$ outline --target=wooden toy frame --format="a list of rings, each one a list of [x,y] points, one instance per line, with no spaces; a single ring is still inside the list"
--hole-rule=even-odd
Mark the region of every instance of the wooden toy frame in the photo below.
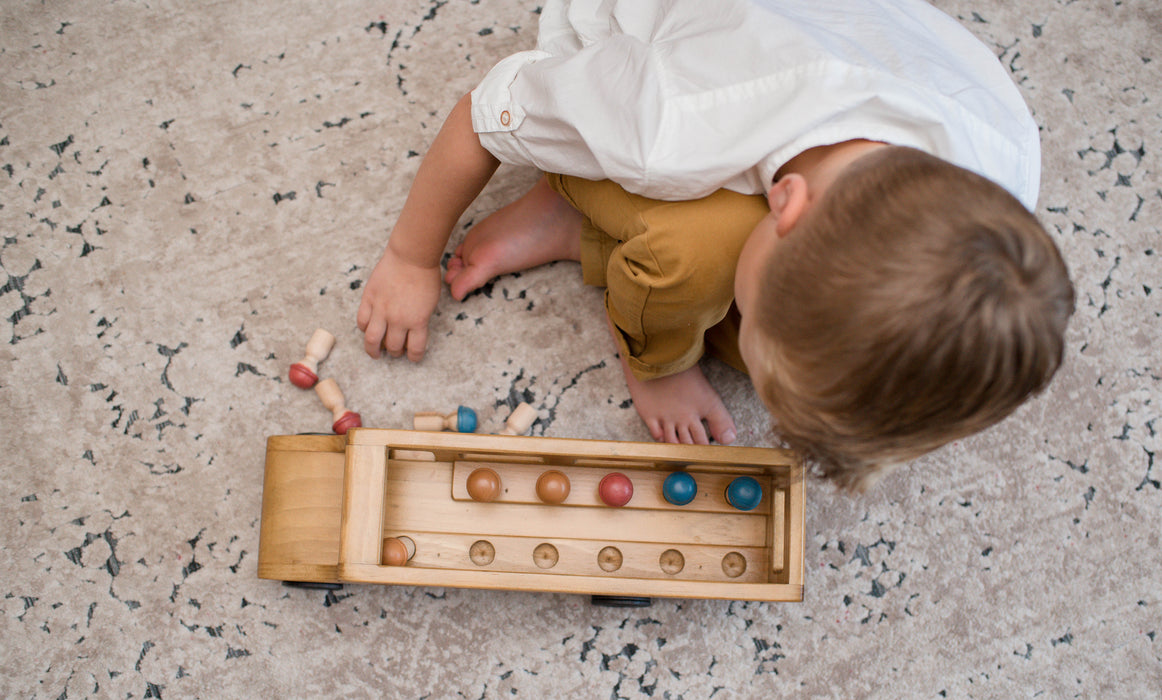
[[[681,445],[356,428],[344,436],[275,436],[268,439],[258,563],[258,577],[295,582],[390,584],[637,596],[785,601],[802,601],[804,536],[804,484],[801,464],[793,454],[779,449]],[[750,475],[763,485],[763,499],[755,510],[743,513],[727,504],[723,492],[732,477]],[[633,499],[621,509],[603,505],[597,496],[597,482],[613,470],[627,474],[635,484]],[[662,482],[670,471],[688,470],[698,480],[698,496],[688,506],[674,506],[662,498]],[[502,489],[499,499],[487,503],[471,500],[465,486],[468,473],[484,465],[501,475]],[[544,505],[534,493],[537,476],[550,468],[567,474],[573,488],[562,505]],[[414,556],[403,566],[381,565],[384,539],[403,536],[414,544]]]

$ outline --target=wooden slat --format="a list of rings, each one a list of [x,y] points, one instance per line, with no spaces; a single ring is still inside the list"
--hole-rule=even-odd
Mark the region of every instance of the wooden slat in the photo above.
[[[566,460],[585,459],[623,459],[681,466],[690,464],[766,466],[788,468],[798,464],[798,459],[790,451],[772,448],[686,445],[498,435],[466,434],[449,432],[435,433],[417,431],[358,428],[348,432],[348,445],[370,445],[395,449],[430,451],[441,461],[466,460],[465,454],[488,456],[487,460],[518,462],[534,454],[545,463],[559,464]]]
[[[307,436],[296,439],[269,440],[265,467],[258,567],[258,577],[278,580],[336,582],[337,571],[344,463],[342,444]]]
[[[786,505],[788,493],[785,489],[775,489],[772,498],[772,511],[769,518],[769,530],[768,549],[770,553],[770,569],[773,574],[779,574],[785,567],[787,533],[786,528]]]
[[[785,537],[786,563],[784,577],[786,583],[800,586],[804,585],[805,507],[805,494],[804,471],[802,465],[795,465],[789,473],[787,488],[788,492],[786,516],[783,528]]]
[[[451,498],[453,465],[442,462],[412,462],[392,460],[389,464],[383,524],[385,530],[511,536],[535,536],[549,538],[581,537],[594,540],[702,544],[742,547],[764,547],[768,539],[769,519],[761,514],[735,512],[731,513],[684,512],[678,509],[658,510],[601,507],[579,508],[537,504],[485,503]]]
[[[458,569],[472,571],[498,571],[539,574],[605,576],[620,578],[671,578],[732,583],[756,583],[768,581],[769,556],[766,547],[732,547],[662,543],[612,542],[600,540],[433,533],[388,530],[386,536],[408,536],[416,545],[415,555],[405,566],[436,569]],[[495,552],[493,561],[482,565],[472,562],[469,553],[473,544],[482,540],[488,542]],[[678,574],[667,574],[660,565],[662,553],[671,549],[678,551],[684,559],[684,566]],[[534,550],[541,544],[553,545],[558,555],[558,561],[548,569],[538,565],[534,559]],[[723,558],[733,551],[745,558],[746,570],[737,577],[728,576],[723,570]],[[605,570],[599,565],[598,555],[605,547],[615,547],[621,555],[621,566],[615,570]]]
[[[631,501],[624,507],[687,512],[711,512],[737,514],[741,512],[729,504],[725,497],[726,486],[740,473],[707,473],[699,470],[701,465],[694,465],[684,470],[696,478],[699,490],[694,501],[684,506],[676,506],[666,501],[663,495],[663,483],[671,471],[637,467],[530,465],[492,462],[456,461],[454,469],[452,491],[452,498],[459,500],[471,500],[466,485],[469,474],[477,468],[487,467],[497,472],[502,482],[502,494],[493,502],[536,504],[542,503],[536,494],[536,482],[542,473],[550,469],[561,472],[570,479],[571,488],[569,496],[562,507],[587,506],[607,508],[598,495],[598,484],[605,475],[618,471],[627,475],[633,483],[634,491]],[[767,515],[770,511],[771,480],[760,472],[753,477],[761,484],[764,496],[758,507],[746,513],[754,515]]]
[[[384,512],[384,499],[387,467],[386,450],[382,447],[348,445],[345,471],[343,504],[340,537],[340,555],[339,572],[342,577],[345,564],[379,564],[380,558]]]
[[[267,441],[267,450],[281,452],[326,452],[343,453],[347,444],[344,436],[332,434],[321,435],[310,434],[303,435],[270,436]]]
[[[802,600],[803,590],[801,585],[757,583],[715,583],[677,579],[651,579],[617,578],[606,576],[562,576],[549,573],[519,573],[380,566],[355,564],[344,568],[344,580],[361,583],[472,588],[566,593],[713,599],[797,602]]]

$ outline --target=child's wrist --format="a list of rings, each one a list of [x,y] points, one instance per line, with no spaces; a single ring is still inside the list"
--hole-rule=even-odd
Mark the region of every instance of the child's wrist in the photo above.
[[[394,236],[388,240],[387,250],[400,262],[415,268],[430,270],[439,268],[440,260],[442,251],[434,256],[427,252],[409,250],[407,246],[398,244]]]

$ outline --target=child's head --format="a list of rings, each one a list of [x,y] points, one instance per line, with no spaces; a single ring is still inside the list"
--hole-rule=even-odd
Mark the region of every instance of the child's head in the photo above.
[[[815,462],[823,473],[848,488],[863,489],[890,465],[907,460],[997,423],[1048,383],[1062,361],[1064,328],[1073,309],[1074,293],[1059,251],[1033,215],[997,184],[928,154],[901,147],[882,147],[857,159],[798,217],[789,233],[780,230],[752,263],[758,283],[738,294],[744,322],[740,342],[754,382],[787,441]],[[758,237],[778,219],[777,212],[755,231]]]

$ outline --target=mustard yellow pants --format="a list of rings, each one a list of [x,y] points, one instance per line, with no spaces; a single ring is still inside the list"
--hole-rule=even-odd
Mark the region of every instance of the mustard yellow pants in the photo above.
[[[738,350],[738,310],[733,304],[735,270],[742,247],[756,224],[770,211],[765,197],[720,190],[702,199],[677,202],[655,200],[631,194],[612,181],[595,181],[549,174],[547,183],[584,216],[581,248],[584,283],[606,288],[605,303],[620,351],[636,377],[645,380],[678,373],[696,364],[706,351],[745,372]]]

